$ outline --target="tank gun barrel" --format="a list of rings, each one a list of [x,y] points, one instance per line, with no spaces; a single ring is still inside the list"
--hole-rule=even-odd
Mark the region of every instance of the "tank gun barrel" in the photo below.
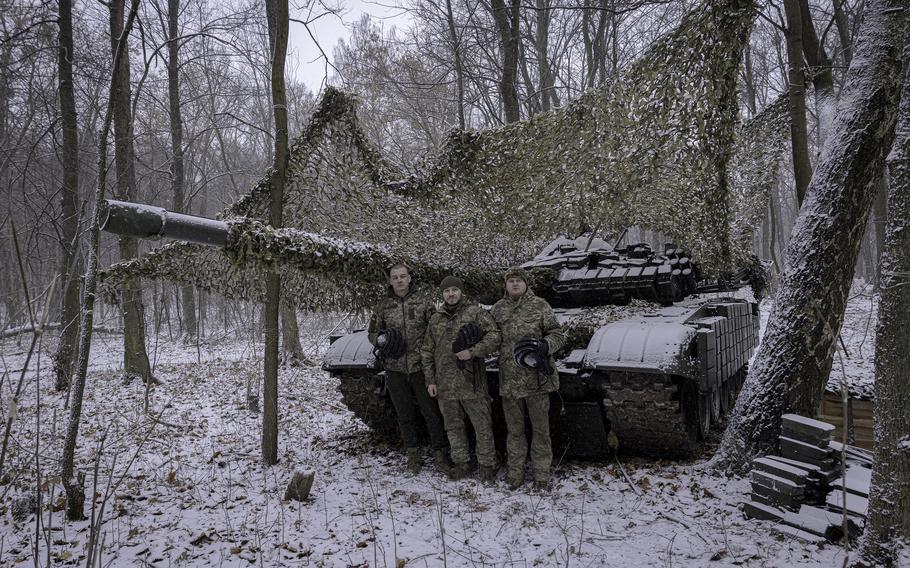
[[[172,212],[160,207],[114,200],[104,200],[99,205],[100,230],[115,234],[148,239],[168,238],[224,248],[228,235],[228,224],[219,220]]]

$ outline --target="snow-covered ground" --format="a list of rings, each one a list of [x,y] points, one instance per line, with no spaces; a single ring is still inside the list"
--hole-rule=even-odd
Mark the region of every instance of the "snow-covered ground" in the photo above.
[[[95,338],[76,464],[87,476],[87,513],[103,517],[99,538],[99,566],[572,566],[840,566],[846,553],[835,545],[811,546],[776,535],[769,523],[744,519],[739,507],[750,491],[747,479],[705,476],[687,463],[614,460],[560,463],[551,492],[509,491],[501,478],[493,487],[471,480],[452,482],[428,468],[414,478],[402,475],[403,456],[383,445],[342,405],[335,380],[315,366],[281,369],[279,464],[266,469],[260,462],[260,415],[246,409],[247,382],[261,375],[261,345],[228,337],[197,347],[160,340],[154,350],[157,376],[164,382],[147,393],[140,381],[125,384],[118,376],[122,337],[103,333]],[[65,395],[54,393],[50,359],[57,337],[47,336],[31,362],[15,422],[0,492],[0,566],[84,565],[91,521],[64,522],[58,466],[65,421]],[[4,425],[28,345],[28,337],[0,341]],[[315,482],[308,502],[283,501],[285,487],[296,469],[315,471]],[[42,502],[40,523],[32,513],[13,518],[39,486]],[[865,341],[864,360],[851,358],[849,365],[871,362],[870,340]],[[863,330],[846,327],[844,337],[859,337]]]

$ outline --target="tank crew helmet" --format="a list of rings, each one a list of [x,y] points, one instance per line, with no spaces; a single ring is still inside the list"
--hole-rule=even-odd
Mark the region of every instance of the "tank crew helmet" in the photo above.
[[[481,341],[485,334],[485,332],[480,326],[473,322],[469,322],[462,326],[457,333],[452,345],[452,349],[453,353],[457,353],[474,346]]]
[[[462,279],[458,277],[453,275],[449,275],[442,280],[440,284],[440,290],[443,291],[449,288],[457,288],[463,292],[464,290],[464,285]]]
[[[549,346],[546,340],[523,337],[517,341],[513,347],[512,352],[515,361],[519,366],[530,369],[534,369],[548,374],[551,371],[547,357],[549,350]]]
[[[397,359],[404,355],[407,350],[407,340],[397,328],[389,328],[379,332],[376,339],[374,352],[383,358],[388,359]]]

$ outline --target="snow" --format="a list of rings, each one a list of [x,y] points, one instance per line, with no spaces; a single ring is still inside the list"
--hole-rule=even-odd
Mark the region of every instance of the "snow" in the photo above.
[[[315,366],[284,368],[280,371],[279,464],[268,469],[260,463],[260,415],[246,410],[247,381],[261,377],[261,343],[225,334],[198,347],[150,337],[150,354],[162,383],[148,393],[149,415],[143,411],[147,391],[139,380],[126,385],[118,375],[123,337],[107,333],[95,336],[76,466],[87,475],[88,494],[95,483],[94,469],[97,458],[96,514],[106,496],[100,565],[263,566],[601,566],[830,566],[843,564],[843,550],[831,545],[810,545],[772,532],[770,522],[746,520],[739,508],[751,492],[748,479],[708,476],[689,463],[659,462],[628,458],[558,463],[551,492],[538,494],[529,486],[511,493],[501,478],[491,487],[474,480],[451,482],[428,466],[416,477],[403,476],[404,456],[380,443],[343,405],[334,379]],[[35,516],[14,521],[11,503],[42,487],[42,538],[37,548],[41,564],[84,564],[90,522],[65,522],[59,508],[62,490],[57,476],[65,413],[64,396],[53,391],[50,360],[57,337],[48,334],[31,362],[13,431],[5,478],[0,485],[0,566],[34,565]],[[7,403],[25,360],[27,339],[0,340],[0,366],[8,371],[0,390]],[[281,501],[294,470],[315,470],[315,482],[308,502]],[[38,438],[41,475],[36,484],[34,439]]]

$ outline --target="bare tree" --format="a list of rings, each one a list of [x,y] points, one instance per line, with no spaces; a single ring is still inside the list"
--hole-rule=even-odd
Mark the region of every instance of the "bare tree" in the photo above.
[[[63,145],[61,155],[63,170],[61,221],[62,229],[60,263],[60,280],[63,286],[61,320],[61,337],[55,357],[55,386],[58,391],[68,390],[78,335],[79,299],[79,286],[77,258],[77,236],[79,221],[78,175],[79,171],[77,115],[73,82],[73,59],[72,0],[59,0],[58,5],[58,88],[60,103]]]
[[[70,389],[70,411],[61,459],[61,476],[66,495],[66,513],[69,520],[80,520],[84,518],[85,491],[84,486],[85,475],[75,471],[75,452],[81,418],[82,405],[91,345],[100,245],[100,228],[96,213],[92,223],[81,314],[79,347],[77,365]],[[113,66],[106,111],[98,144],[98,177],[96,191],[96,205],[104,197],[107,171],[107,142],[120,78],[119,73],[122,69],[120,63],[126,51],[127,38],[134,22],[139,0],[132,0],[129,15],[115,41],[116,47],[113,51]]]
[[[273,110],[275,125],[274,161],[270,176],[270,225],[276,228],[282,225],[283,194],[287,171],[288,143],[287,101],[284,76],[288,37],[289,17],[287,0],[267,0],[266,5],[271,52],[271,88]],[[278,331],[281,291],[280,277],[276,272],[268,273],[266,284],[265,327],[265,354],[263,394],[262,454],[264,463],[270,465],[278,462],[278,427],[277,405],[278,391]]]
[[[137,200],[138,192],[136,180],[133,121],[131,106],[131,94],[128,46],[122,46],[117,42],[123,33],[124,9],[124,0],[112,0],[109,5],[111,41],[112,54],[119,49],[124,49],[123,55],[119,60],[120,69],[114,74],[118,79],[114,102],[115,157],[117,178],[116,195],[118,199],[133,201]],[[124,370],[127,376],[136,376],[145,381],[152,380],[151,372],[145,342],[145,320],[141,284],[138,278],[131,277],[125,280],[121,294],[121,304],[124,327]],[[119,241],[120,259],[125,260],[138,256],[138,243],[135,238],[120,236]]]

